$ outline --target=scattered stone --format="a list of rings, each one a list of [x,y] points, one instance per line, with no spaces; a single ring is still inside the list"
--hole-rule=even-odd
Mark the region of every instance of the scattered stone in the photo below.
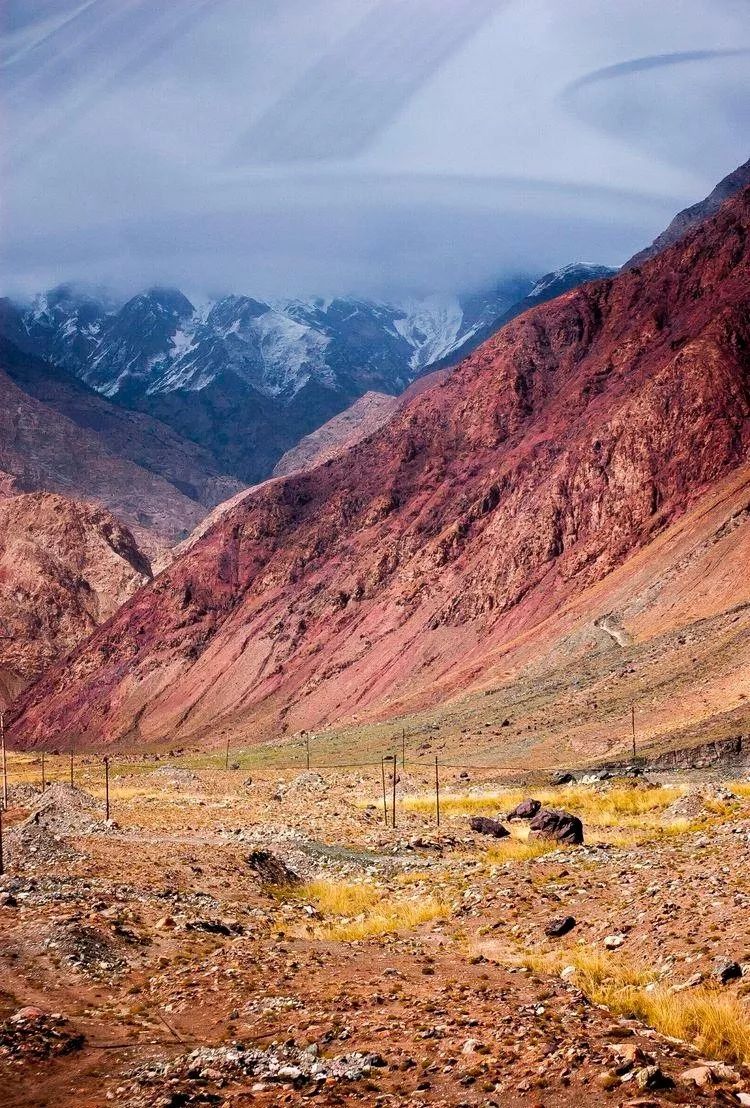
[[[625,937],[621,932],[604,937],[603,944],[607,949],[612,950],[617,949],[623,945],[625,941]]]
[[[488,817],[480,816],[475,816],[470,818],[469,822],[471,830],[478,833],[492,836],[496,838],[503,838],[509,836],[509,831],[499,822]]]
[[[575,783],[575,778],[572,773],[564,771],[557,771],[550,776],[550,784],[554,787],[558,787],[573,783]]]

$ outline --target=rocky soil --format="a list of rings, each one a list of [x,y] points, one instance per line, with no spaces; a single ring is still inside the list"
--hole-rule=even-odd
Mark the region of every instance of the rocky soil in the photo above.
[[[0,1105],[65,1107],[284,1104],[313,1097],[321,1104],[561,1107],[750,1104],[750,946],[746,923],[750,901],[750,783],[654,783],[640,778],[509,789],[490,775],[450,776],[437,828],[428,773],[416,763],[398,774],[396,829],[384,825],[379,767],[307,771],[224,770],[223,760],[181,757],[161,766],[121,756],[110,781],[114,821],[104,824],[101,766],[91,759],[76,766],[77,788],[57,784],[43,797],[33,791],[39,768],[32,759],[12,756],[10,777],[19,784],[5,818],[6,842],[34,828],[51,849],[13,849],[0,888]],[[507,814],[536,791],[543,806],[581,815],[585,844],[567,847],[527,833],[531,805],[508,823]],[[694,1001],[731,1013],[714,1035],[705,1019],[675,1035],[648,997],[685,1008]],[[251,861],[260,850],[296,879],[274,886]],[[503,823],[509,841],[471,831],[469,820],[476,813]],[[48,758],[49,776],[59,782],[66,762]]]

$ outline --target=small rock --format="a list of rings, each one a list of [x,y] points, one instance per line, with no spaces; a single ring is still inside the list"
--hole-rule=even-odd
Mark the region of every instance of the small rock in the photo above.
[[[714,1076],[709,1066],[697,1066],[680,1073],[680,1081],[690,1085],[701,1087],[706,1087],[714,1082]]]
[[[606,949],[612,950],[617,949],[623,945],[625,941],[625,936],[621,933],[617,933],[615,934],[609,935],[604,938],[603,943]]]
[[[650,1065],[636,1071],[634,1077],[636,1084],[642,1089],[647,1090],[672,1088],[674,1084],[673,1080],[662,1072],[659,1066],[655,1065]]]
[[[713,976],[722,984],[726,984],[733,980],[736,980],[742,977],[742,969],[740,964],[735,961],[729,961],[727,962],[721,962],[716,965],[713,972]]]

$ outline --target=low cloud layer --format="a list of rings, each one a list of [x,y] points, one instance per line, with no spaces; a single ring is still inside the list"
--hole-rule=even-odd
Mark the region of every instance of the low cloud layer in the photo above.
[[[6,291],[26,293],[65,279],[100,284],[125,292],[148,283],[176,283],[196,294],[238,291],[264,296],[348,292],[381,295],[473,288],[509,270],[544,270],[575,259],[616,264],[659,232],[677,208],[700,197],[750,152],[746,70],[750,29],[745,0],[631,0],[612,6],[589,0],[465,0],[453,6],[439,0],[275,0],[273,4],[225,0],[14,0],[5,7],[0,64],[5,121],[2,260]]]

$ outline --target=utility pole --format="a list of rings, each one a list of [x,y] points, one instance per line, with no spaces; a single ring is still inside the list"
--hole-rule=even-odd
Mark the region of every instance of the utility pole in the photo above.
[[[304,731],[306,751],[306,768],[309,772],[310,768],[310,739],[308,731]]]
[[[74,756],[73,743],[71,739],[70,754],[70,769],[69,773],[70,779],[70,787],[73,788],[74,786]]]
[[[437,827],[440,827],[440,805],[439,782],[439,774],[438,757],[436,754],[435,759],[435,786],[436,808],[436,819]]]
[[[41,754],[41,779],[42,793],[44,793],[46,788],[45,771],[45,752],[42,747]]]
[[[397,756],[394,754],[384,756],[383,762],[390,762],[392,766],[392,827],[396,828],[396,787],[397,765]],[[386,818],[386,826],[387,824],[387,816]]]
[[[402,727],[402,768],[406,769],[405,768],[406,763],[405,750],[405,728]]]
[[[3,792],[3,802],[2,806],[5,811],[8,807],[8,790],[6,746],[5,739],[4,716],[4,712],[0,711],[0,736],[2,747]]]
[[[637,758],[636,757],[636,743],[635,720],[635,705],[631,703],[631,717],[632,739],[632,751],[633,759]]]
[[[3,842],[3,811],[0,805],[0,876],[4,874]]]
[[[226,769],[228,772],[229,766],[230,744],[230,740],[231,739],[227,738],[226,746],[225,759],[225,771]]]
[[[385,772],[385,756],[381,756],[381,763],[382,787],[384,822],[386,827],[388,826],[387,803],[386,793]]]

